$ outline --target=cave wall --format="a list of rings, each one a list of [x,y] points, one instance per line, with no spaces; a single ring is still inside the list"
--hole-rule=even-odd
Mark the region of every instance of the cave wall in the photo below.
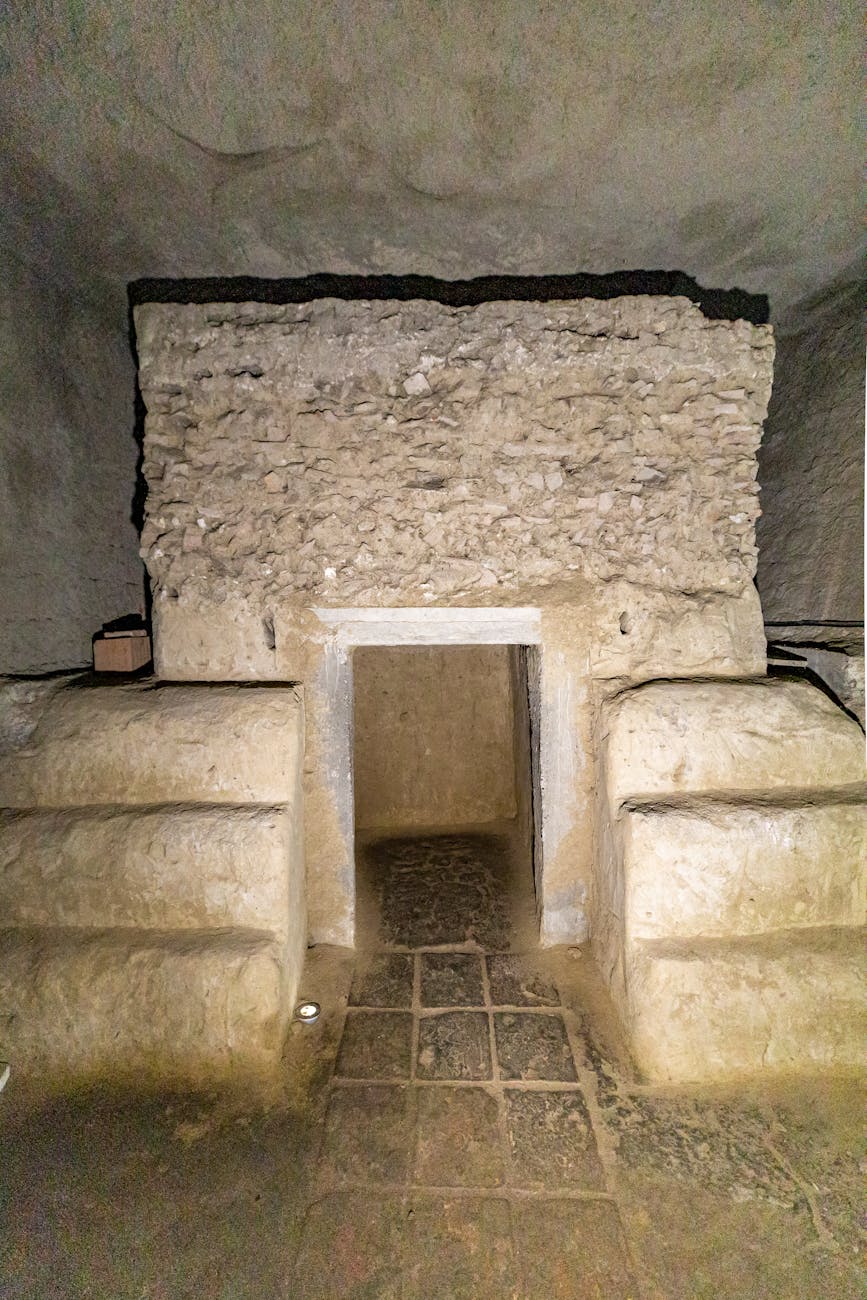
[[[356,825],[366,828],[452,827],[516,817],[515,768],[509,650],[506,646],[361,647],[353,654]]]
[[[848,285],[799,314],[787,328],[778,329],[774,384],[759,458],[762,514],[756,527],[759,550],[757,581],[766,620],[777,622],[863,620],[864,572],[864,337],[861,286]]]
[[[50,286],[6,251],[0,254],[0,580],[4,616],[0,624],[0,673],[36,673],[88,664],[91,657],[91,637],[103,622],[139,608],[143,599],[143,581],[131,511],[138,453],[133,434],[134,369],[127,341],[119,331],[108,328],[81,302]]]

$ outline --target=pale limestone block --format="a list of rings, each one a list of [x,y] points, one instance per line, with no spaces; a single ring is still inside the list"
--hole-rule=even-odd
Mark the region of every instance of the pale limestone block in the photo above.
[[[635,809],[623,813],[623,855],[625,943],[646,939],[743,936],[786,928],[861,925],[865,922],[865,885],[867,881],[867,803],[861,802],[785,807],[708,803],[685,810],[672,807]]]
[[[60,811],[0,812],[0,912],[6,925],[121,927],[158,930],[232,927],[268,930],[286,938],[300,904],[303,913],[303,859],[298,848],[300,808],[181,805],[133,808],[88,808]]]
[[[626,691],[605,706],[602,735],[609,806],[613,815],[627,800],[657,798],[687,793],[835,787],[865,780],[864,738],[857,724],[818,689],[804,682],[773,679],[748,682],[655,682]]]
[[[625,1015],[635,1059],[649,1081],[657,1083],[705,1083],[768,1071],[776,1072],[863,1068],[864,966],[863,958],[864,934],[857,930],[789,931],[743,941],[696,940],[678,943],[660,941],[639,943],[630,957]]]
[[[174,802],[282,803],[294,798],[303,744],[302,707],[299,692],[292,688],[156,685],[148,682],[86,689],[72,687],[56,692],[43,707],[36,727],[21,746],[0,755],[0,807],[72,807],[95,804],[154,804]]]
[[[745,676],[765,674],[767,664],[765,636],[759,597],[752,583],[737,596],[718,594],[692,595],[653,591],[624,582],[608,583],[595,594],[592,648],[590,670],[595,679],[618,678],[644,680],[655,677]]]
[[[167,933],[121,930],[97,931],[53,929],[0,931],[0,1051],[24,1077],[50,1078],[53,1084],[91,1077],[206,1083],[216,1079],[274,1078],[279,1065],[289,1006],[284,946],[259,932],[226,930],[208,933]]]
[[[163,591],[155,594],[152,610],[154,634],[154,668],[159,678],[177,681],[253,681],[286,680],[280,669],[273,618],[266,606],[241,599],[225,600],[217,604],[204,604],[182,596],[172,600]]]

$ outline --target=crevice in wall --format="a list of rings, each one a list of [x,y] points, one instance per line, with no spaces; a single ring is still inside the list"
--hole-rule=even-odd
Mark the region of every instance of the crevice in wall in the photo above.
[[[586,298],[602,300],[632,295],[685,297],[698,306],[707,319],[742,320],[765,325],[769,318],[768,296],[753,294],[736,287],[725,289],[705,287],[681,270],[632,270],[602,274],[583,273],[540,276],[501,275],[453,281],[418,275],[340,275],[324,273],[294,278],[269,279],[256,277],[142,278],[128,285],[129,310],[142,303],[206,303],[223,302],[300,303],[326,297],[348,300],[429,300],[455,307],[470,306],[493,301],[523,301],[540,302]]]

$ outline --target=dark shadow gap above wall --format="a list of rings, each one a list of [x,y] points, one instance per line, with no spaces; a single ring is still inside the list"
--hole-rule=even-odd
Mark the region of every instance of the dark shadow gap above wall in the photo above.
[[[252,277],[210,277],[190,279],[142,278],[128,285],[130,308],[145,302],[180,303],[255,302],[278,304],[304,302],[329,297],[351,300],[431,300],[455,307],[510,300],[542,302],[585,298],[604,299],[635,295],[685,297],[694,302],[708,319],[743,320],[759,325],[769,322],[768,296],[752,294],[737,288],[725,289],[704,288],[683,271],[633,270],[600,275],[583,273],[568,275],[528,276],[506,275],[451,281],[416,275],[339,275],[324,273],[295,278],[271,279]]]

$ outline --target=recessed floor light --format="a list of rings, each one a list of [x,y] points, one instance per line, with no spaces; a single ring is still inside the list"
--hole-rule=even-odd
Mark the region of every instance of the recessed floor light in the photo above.
[[[295,1013],[295,1018],[304,1023],[314,1023],[319,1017],[321,1009],[318,1003],[311,1001],[303,1001],[296,1006]]]

